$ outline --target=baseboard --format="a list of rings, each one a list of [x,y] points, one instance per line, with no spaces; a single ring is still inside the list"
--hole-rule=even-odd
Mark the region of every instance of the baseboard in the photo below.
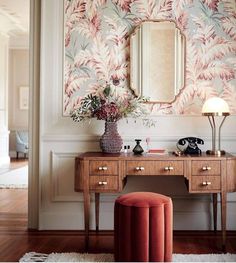
[[[9,154],[10,158],[16,158],[16,151],[10,151]]]
[[[6,230],[0,230],[0,233],[13,233],[17,235],[18,234],[22,235],[23,234],[34,236],[84,236],[86,231],[82,230],[43,230],[29,229],[27,230],[18,231]],[[220,230],[215,232],[214,231],[204,230],[198,231],[194,230],[174,230],[173,233],[174,237],[221,237],[222,233]],[[94,230],[90,230],[89,234],[92,236],[113,236],[114,234],[114,230],[100,230],[98,231]],[[227,233],[227,237],[229,238],[231,237],[236,238],[236,231],[226,231]]]

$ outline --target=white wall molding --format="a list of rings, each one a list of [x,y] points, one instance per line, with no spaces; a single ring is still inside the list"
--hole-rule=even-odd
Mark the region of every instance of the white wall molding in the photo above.
[[[51,152],[51,166],[50,164],[51,170],[51,197],[53,202],[63,201],[66,202],[73,202],[78,201],[82,202],[83,200],[80,195],[77,194],[79,193],[74,192],[74,180],[70,181],[71,177],[68,176],[72,174],[73,175],[72,179],[74,179],[74,160],[77,155],[78,157],[78,153],[60,152]]]
[[[58,133],[51,134],[47,133],[43,135],[42,135],[41,139],[45,142],[97,142],[99,141],[101,136],[95,135],[85,135],[77,134],[79,135],[71,134],[56,134]],[[163,135],[157,136],[151,136],[151,140],[155,142],[160,142],[167,141],[176,143],[178,139],[182,138],[186,136],[185,134],[184,134],[176,136],[175,135],[171,135],[161,136]],[[227,136],[222,136],[222,141],[232,142],[236,142],[236,135],[225,135]],[[130,136],[122,135],[123,142],[124,141],[134,141],[134,139],[137,135]],[[209,136],[201,136],[201,137],[204,141],[211,142],[211,137]],[[142,135],[138,137],[142,139],[144,139],[144,141],[147,136]]]

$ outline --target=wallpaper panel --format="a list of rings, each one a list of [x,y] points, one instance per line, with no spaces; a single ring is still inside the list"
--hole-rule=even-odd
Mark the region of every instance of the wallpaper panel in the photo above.
[[[203,102],[208,98],[214,96],[219,96],[227,101],[232,113],[236,113],[236,5],[234,0],[65,0],[65,52],[64,75],[63,104],[63,111],[66,116],[79,103],[81,96],[100,85],[106,82],[114,85],[118,88],[122,89],[124,94],[129,90],[129,59],[129,37],[135,27],[145,20],[160,19],[174,20],[186,37],[186,81],[185,86],[172,104],[151,104],[152,113],[165,114],[200,114]]]

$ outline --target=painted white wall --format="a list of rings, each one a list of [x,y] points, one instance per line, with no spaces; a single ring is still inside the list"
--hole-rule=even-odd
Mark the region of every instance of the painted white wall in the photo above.
[[[8,48],[9,38],[6,34],[1,32],[1,27],[0,30],[0,167],[4,166],[9,164],[10,160],[8,152],[9,146],[9,141],[8,120],[8,67]]]
[[[20,109],[19,95],[21,86],[29,86],[29,49],[9,49],[9,88],[8,92],[9,94],[8,99],[9,109],[8,113],[9,125],[10,135],[9,142],[10,155],[13,156],[15,155],[15,130],[28,130],[28,110],[24,110]]]
[[[29,49],[29,33],[24,33],[26,34],[22,34],[12,35],[9,40],[9,48],[12,49]]]
[[[43,0],[42,4],[41,78],[40,101],[40,184],[40,208],[39,229],[83,229],[83,201],[82,194],[74,192],[74,158],[79,152],[99,150],[99,137],[104,131],[104,122],[95,120],[88,124],[74,124],[70,118],[62,116],[63,65],[63,0]],[[154,178],[128,178],[128,182],[123,192],[140,190],[149,191],[154,191],[169,195],[173,198],[174,206],[174,228],[183,230],[190,229],[212,229],[210,198],[208,195],[191,195],[187,193],[183,178]],[[163,147],[169,150],[175,149],[176,142],[180,137],[195,136],[205,139],[205,144],[202,150],[210,149],[211,133],[207,119],[201,116],[152,116],[157,122],[156,127],[148,129],[139,122],[123,120],[119,122],[119,130],[125,144],[129,144],[133,147],[135,138],[140,138],[144,140],[150,136],[153,147]],[[229,116],[222,130],[222,148],[230,152],[236,152],[236,136],[235,132],[236,116]],[[114,200],[117,195],[103,194],[101,200],[101,229],[113,229],[113,210]],[[236,194],[228,194],[228,229],[236,229]],[[91,209],[91,227],[94,228],[94,210]]]

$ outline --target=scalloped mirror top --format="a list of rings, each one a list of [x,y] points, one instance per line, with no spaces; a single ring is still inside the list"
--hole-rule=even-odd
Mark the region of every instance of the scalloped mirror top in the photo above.
[[[130,39],[131,57],[131,87],[137,96],[141,95],[149,98],[150,102],[163,103],[169,103],[173,102],[180,91],[184,87],[185,71],[185,38],[179,29],[173,21],[144,21],[136,28]]]

